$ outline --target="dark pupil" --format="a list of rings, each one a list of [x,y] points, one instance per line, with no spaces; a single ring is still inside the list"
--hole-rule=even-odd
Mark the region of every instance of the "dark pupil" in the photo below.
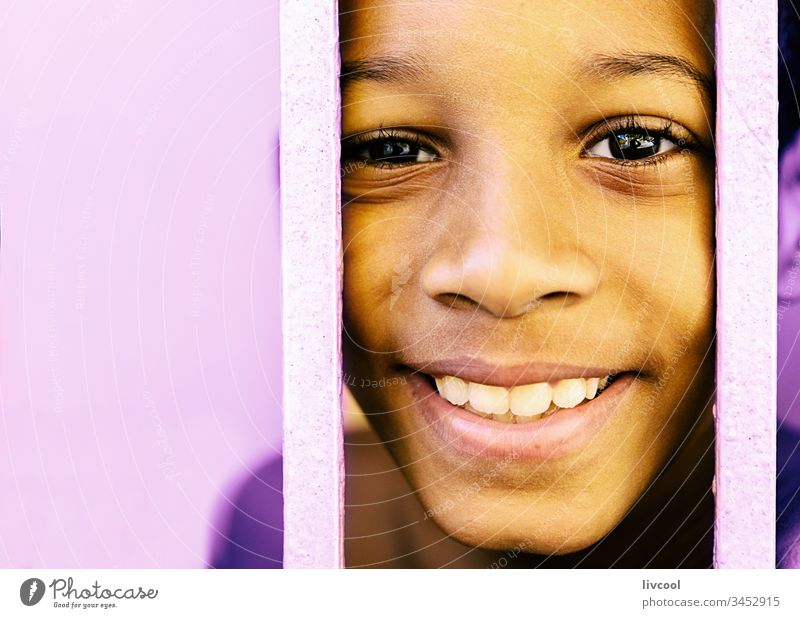
[[[656,136],[651,136],[645,133],[618,133],[610,136],[610,151],[613,157],[621,159],[632,160],[641,159],[655,155],[659,151],[660,145],[660,138]]]
[[[388,140],[382,140],[374,143],[369,147],[369,155],[372,160],[377,161],[385,161],[395,163],[410,163],[416,161],[418,154],[414,146],[407,142]]]

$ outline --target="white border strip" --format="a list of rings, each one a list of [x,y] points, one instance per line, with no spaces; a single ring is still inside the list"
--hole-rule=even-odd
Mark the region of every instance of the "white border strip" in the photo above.
[[[773,0],[718,0],[717,5],[717,271],[718,279],[717,352],[717,455],[715,565],[720,568],[775,568],[776,363],[777,303],[777,3]]]
[[[340,330],[342,273],[339,168],[340,111],[337,3],[326,0],[281,0],[280,11],[281,47],[281,129],[280,170],[282,218],[283,398],[284,534],[284,566],[288,568],[330,568],[343,566],[343,485]]]

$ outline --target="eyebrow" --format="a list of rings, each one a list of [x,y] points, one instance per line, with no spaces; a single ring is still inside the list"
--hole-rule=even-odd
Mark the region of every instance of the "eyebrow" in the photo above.
[[[628,53],[619,55],[594,54],[581,70],[580,73],[606,78],[620,78],[643,75],[657,75],[669,78],[687,81],[697,86],[708,98],[713,100],[715,93],[715,85],[714,78],[697,68],[690,62],[677,56],[657,54]]]
[[[356,82],[362,81],[395,82],[412,82],[420,79],[429,72],[429,68],[425,61],[415,56],[376,56],[367,58],[343,61],[340,70],[340,89],[342,90]]]
[[[686,60],[677,56],[658,54],[627,53],[620,55],[594,54],[580,69],[578,73],[606,79],[622,78],[643,75],[654,75],[687,81],[698,87],[712,101],[716,92],[713,76],[708,75]],[[348,86],[360,81],[373,81],[389,83],[418,81],[430,70],[424,59],[413,56],[375,56],[366,58],[343,61],[340,72],[340,87],[343,92]]]

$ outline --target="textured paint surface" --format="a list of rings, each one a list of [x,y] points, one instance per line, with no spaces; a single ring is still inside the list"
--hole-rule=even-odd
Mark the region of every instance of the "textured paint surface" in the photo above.
[[[717,67],[718,89],[717,143],[718,189],[717,235],[718,285],[717,426],[716,525],[715,563],[718,568],[773,568],[775,551],[775,454],[777,245],[777,6],[772,0],[723,0],[717,3]]]
[[[204,568],[234,506],[241,479],[280,450],[280,348],[277,141],[279,109],[278,4],[254,0],[143,0],[60,2],[0,2],[0,210],[3,216],[0,273],[0,567]]]
[[[281,192],[282,218],[284,382],[283,409],[284,435],[284,567],[339,567],[343,565],[343,440],[342,436],[340,332],[342,267],[339,180],[339,87],[338,16],[336,3],[328,0],[281,1]]]

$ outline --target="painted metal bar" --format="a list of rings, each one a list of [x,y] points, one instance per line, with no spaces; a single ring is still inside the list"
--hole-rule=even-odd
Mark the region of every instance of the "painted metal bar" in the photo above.
[[[341,399],[342,392],[340,338],[342,271],[339,157],[340,121],[338,26],[337,3],[326,0],[280,0],[281,57],[281,147],[280,156],[282,260],[283,364],[284,566],[288,568],[334,568],[343,566],[343,450]]]
[[[776,339],[777,315],[777,4],[772,0],[717,0],[717,10],[717,262],[717,287],[716,514],[715,562],[716,568],[775,568]]]

